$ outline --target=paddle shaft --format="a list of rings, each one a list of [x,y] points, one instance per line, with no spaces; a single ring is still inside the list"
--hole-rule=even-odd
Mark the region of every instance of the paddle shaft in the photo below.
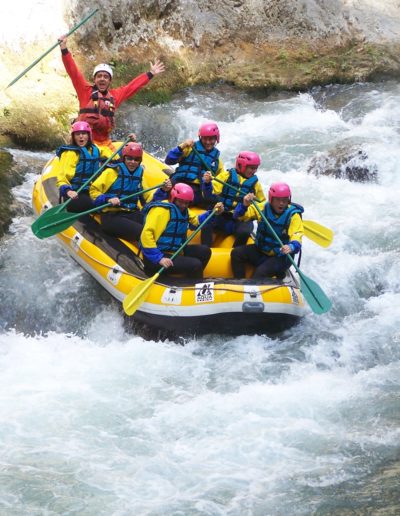
[[[126,314],[130,316],[134,314],[139,307],[146,299],[150,288],[165,269],[164,266],[150,278],[143,281],[132,289],[127,295],[123,301],[123,307]],[[216,212],[215,207],[212,212],[208,216],[170,258],[172,261],[183,249],[194,237]]]
[[[307,221],[303,221],[303,225],[309,232],[306,236],[320,245],[322,240],[328,242],[322,246],[327,247],[332,241],[332,231],[319,224],[318,224],[320,232],[314,227],[307,226]],[[193,152],[197,155],[200,160],[205,168],[213,175],[213,180],[239,193],[241,193],[241,189],[227,183],[223,181],[216,177],[213,172],[200,154],[195,147],[192,147]],[[262,201],[256,198],[253,200],[260,203],[264,201]],[[313,232],[317,236],[313,238]]]
[[[109,203],[105,203],[100,206],[92,208],[88,210],[83,212],[71,213],[64,218],[60,221],[57,221],[46,224],[40,229],[44,230],[58,225],[64,224],[70,220],[72,225],[73,221],[83,216],[100,211],[106,207],[113,206]],[[154,186],[131,194],[124,197],[121,197],[120,201],[124,201],[131,198],[135,197],[160,187],[165,183],[161,183]]]
[[[217,178],[214,173],[197,150],[195,147],[192,147],[193,152],[195,153],[202,163],[205,168],[212,174],[214,180],[227,187],[239,193],[241,193],[241,189],[227,183]],[[254,199],[258,202],[262,202],[262,201],[258,199]]]
[[[84,189],[99,173],[103,171],[103,170],[106,166],[121,150],[130,140],[130,138],[127,138],[123,143],[95,172],[76,190],[76,193],[78,193]],[[64,209],[72,200],[70,197],[69,199],[60,205],[59,208],[56,213],[58,213]]]
[[[7,85],[6,89],[13,85],[15,83],[32,68],[38,63],[55,48],[59,45],[59,40],[53,45],[44,53],[25,69],[12,81]],[[95,14],[100,10],[97,7],[95,10],[83,19],[72,29],[66,34],[67,37],[73,33],[91,18]]]
[[[256,204],[253,200],[252,202],[253,206],[254,206],[265,223],[273,235],[275,239],[280,245],[281,247],[284,245],[283,243],[273,228],[264,214]],[[299,273],[300,273],[300,271],[297,265],[293,259],[290,254],[285,255],[289,258],[291,262]]]
[[[319,286],[319,285],[309,278],[304,275],[295,262],[290,254],[284,255],[287,256],[299,275],[301,282],[301,289],[309,305],[314,312],[319,314],[324,313],[331,308],[331,302],[329,299]],[[253,205],[281,247],[284,245],[283,243],[269,222],[267,218],[254,201],[251,201]]]
[[[215,213],[217,210],[214,208],[210,214],[207,217],[195,230],[188,238],[179,248],[170,258],[173,262],[173,260],[195,236],[202,228],[211,218]],[[165,268],[166,267],[162,267],[158,272],[158,274],[161,274]]]

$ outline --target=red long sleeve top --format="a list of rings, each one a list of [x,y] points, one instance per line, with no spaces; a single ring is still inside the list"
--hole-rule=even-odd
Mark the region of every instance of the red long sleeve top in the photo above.
[[[71,54],[67,49],[67,52],[62,52],[62,59],[65,69],[71,80],[78,97],[79,107],[81,109],[87,106],[91,99],[93,83],[89,83],[84,77],[78,68]],[[108,90],[109,94],[114,98],[115,104],[115,109],[123,102],[136,93],[148,83],[152,77],[152,75],[149,71],[148,73],[143,73],[133,79],[126,85],[113,89]],[[111,130],[106,134],[92,127],[93,136],[93,140],[102,143],[109,139],[109,135]]]

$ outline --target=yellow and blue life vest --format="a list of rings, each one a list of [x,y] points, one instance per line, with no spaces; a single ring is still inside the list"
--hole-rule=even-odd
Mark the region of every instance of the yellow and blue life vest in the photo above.
[[[288,230],[292,216],[296,213],[302,214],[304,211],[303,207],[297,204],[290,204],[286,210],[278,217],[273,213],[269,202],[264,205],[263,213],[274,230],[284,245],[289,242]],[[259,250],[266,253],[272,251],[274,251],[278,256],[281,246],[276,240],[272,233],[263,220],[262,218],[258,225],[256,234],[255,243]]]
[[[156,206],[169,210],[170,214],[170,219],[164,231],[160,236],[157,242],[157,248],[164,252],[174,252],[179,249],[179,248],[186,239],[187,232],[189,225],[189,217],[187,209],[182,212],[175,204],[167,202],[152,202],[145,207],[142,214],[146,215],[150,209]]]
[[[180,163],[171,178],[174,184],[179,182],[192,183],[201,179],[205,172],[204,165],[197,154],[195,152],[191,151]],[[214,175],[217,172],[219,164],[219,159],[220,151],[214,147],[210,152],[206,152],[199,139],[194,144],[195,148]]]
[[[236,168],[231,168],[229,171],[229,176],[226,183],[230,184],[238,189],[240,189],[240,193],[224,184],[221,194],[218,196],[220,201],[223,202],[225,210],[231,211],[235,202],[241,202],[244,196],[249,193],[255,193],[255,186],[258,181],[256,174],[242,182],[241,184],[239,178]]]
[[[142,190],[142,179],[144,170],[142,165],[138,166],[134,172],[130,172],[123,161],[116,164],[112,164],[110,168],[117,168],[118,176],[110,188],[105,194],[106,198],[109,199],[115,197],[121,198],[121,197],[130,195],[139,191]],[[138,209],[138,203],[139,199],[137,196],[122,202],[119,207],[124,210],[133,211]]]
[[[83,184],[94,174],[99,167],[100,151],[96,145],[91,145],[92,153],[91,155],[87,147],[81,147],[73,145],[63,145],[58,148],[56,152],[57,157],[61,157],[62,153],[66,151],[74,151],[79,153],[79,160],[76,166],[75,173],[70,182],[73,190],[77,190]],[[89,184],[81,191],[87,192],[89,188]]]

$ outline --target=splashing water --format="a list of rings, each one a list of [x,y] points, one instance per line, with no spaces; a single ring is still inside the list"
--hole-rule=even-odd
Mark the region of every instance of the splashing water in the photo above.
[[[1,440],[0,505],[2,514],[194,514],[221,515],[397,513],[399,467],[399,308],[400,302],[398,208],[400,176],[400,88],[397,83],[321,87],[307,94],[254,98],[225,87],[188,91],[168,105],[151,108],[127,106],[119,113],[121,133],[134,127],[148,150],[163,158],[167,150],[187,137],[195,137],[201,120],[216,119],[221,129],[220,149],[226,166],[231,166],[239,150],[250,149],[259,152],[263,161],[259,176],[265,191],[271,182],[283,179],[291,185],[294,200],[305,206],[305,217],[335,229],[335,243],[327,250],[305,240],[301,269],[319,283],[334,303],[332,311],[322,317],[310,313],[298,326],[273,339],[263,336],[227,338],[214,334],[185,343],[146,341],[125,331],[120,306],[60,250],[55,239],[39,241],[30,232],[31,215],[15,218],[11,232],[2,242],[0,253],[0,390]],[[361,146],[368,158],[363,164],[378,169],[377,183],[359,183],[307,174],[308,164],[316,153],[328,153],[347,141]],[[28,203],[34,177],[32,173],[15,192],[20,201]],[[38,172],[45,160],[43,156],[29,153],[33,173]],[[24,153],[13,151],[16,161],[29,159]]]

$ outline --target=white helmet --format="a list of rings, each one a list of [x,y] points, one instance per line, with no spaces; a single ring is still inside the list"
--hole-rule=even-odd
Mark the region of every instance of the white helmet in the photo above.
[[[96,65],[93,72],[93,77],[95,77],[96,73],[100,72],[101,71],[107,72],[110,76],[112,80],[113,76],[113,72],[111,66],[107,64],[103,63]]]

